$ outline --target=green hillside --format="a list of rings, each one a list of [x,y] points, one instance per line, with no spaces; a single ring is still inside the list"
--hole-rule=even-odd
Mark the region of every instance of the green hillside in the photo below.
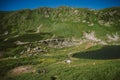
[[[1,26],[0,34],[3,34],[5,30],[9,32],[9,34],[22,34],[30,32],[30,31],[33,32],[37,31],[38,27],[41,26],[40,31],[43,32],[51,32],[52,34],[56,34],[57,37],[58,35],[58,33],[64,36],[67,35],[69,38],[71,34],[77,36],[77,31],[78,32],[81,32],[83,30],[87,30],[102,29],[101,25],[102,26],[105,28],[102,28],[109,32],[110,30],[115,31],[120,29],[119,27],[120,23],[119,16],[120,18],[120,12],[119,14],[120,8],[118,7],[112,8],[100,10],[85,9],[79,8],[62,7],[54,8],[50,8],[45,7],[36,9],[32,10],[28,10],[30,9],[16,11],[8,12],[0,12],[0,19],[1,17],[0,24],[1,22],[0,26]],[[64,32],[64,30],[66,31],[67,30],[63,27],[68,27],[68,30],[70,28],[68,31],[69,33],[66,32],[67,33],[64,35],[61,34]],[[59,30],[56,28],[61,28],[59,29],[63,30],[62,32],[60,32],[56,31]],[[76,27],[78,31],[75,30],[72,29],[74,29],[76,29]],[[78,38],[79,36],[80,33],[78,34]],[[111,26],[110,27],[110,28],[107,27]],[[74,33],[74,31],[75,31],[76,33]],[[92,27],[89,27],[90,26]]]
[[[44,7],[31,10],[27,9],[15,11],[0,11],[0,80],[119,80],[120,72],[120,15],[120,7],[107,8],[100,10],[96,10],[84,8],[75,8],[62,6],[57,8],[52,8]],[[69,58],[71,62],[66,63]]]

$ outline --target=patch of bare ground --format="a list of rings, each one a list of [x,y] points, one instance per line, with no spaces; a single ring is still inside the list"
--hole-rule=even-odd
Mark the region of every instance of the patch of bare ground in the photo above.
[[[7,76],[16,76],[21,74],[26,73],[34,72],[34,70],[31,65],[27,65],[23,66],[20,66],[15,68],[11,70],[7,73]]]
[[[90,43],[86,44],[85,49],[87,49],[96,45],[96,43],[88,42]]]

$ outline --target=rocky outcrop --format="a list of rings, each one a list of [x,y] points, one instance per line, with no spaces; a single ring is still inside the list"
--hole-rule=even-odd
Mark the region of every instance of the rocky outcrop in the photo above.
[[[116,33],[117,34],[113,34],[111,35],[107,34],[107,38],[109,39],[108,42],[115,42],[120,40],[120,36]]]
[[[86,40],[91,41],[89,42],[94,42],[99,44],[106,45],[107,43],[103,41],[100,39],[99,39],[95,36],[95,32],[94,31],[90,32],[91,31],[87,32],[83,32],[83,36],[85,39]]]
[[[39,33],[42,26],[42,24],[37,28],[36,33]]]
[[[59,48],[68,47],[76,45],[81,44],[81,41],[70,39],[66,38],[63,38],[59,39],[50,39],[39,41],[41,43],[48,45],[50,47],[55,48]]]
[[[19,41],[13,42],[17,45],[22,45],[30,43],[28,42],[22,42],[18,40]]]
[[[94,30],[93,32],[83,32],[83,34],[84,38],[89,40],[92,41],[96,41],[94,42],[102,41],[100,39],[96,38]]]

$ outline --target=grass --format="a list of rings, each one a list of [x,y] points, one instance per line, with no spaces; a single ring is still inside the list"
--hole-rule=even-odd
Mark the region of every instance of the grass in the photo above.
[[[120,34],[119,22],[119,6],[118,8],[114,8],[96,11],[91,11],[92,10],[86,9],[81,9],[65,7],[60,7],[55,9],[49,8],[43,8],[32,10],[22,10],[14,12],[7,12],[1,13],[0,11],[0,19],[1,17],[0,24],[1,28],[0,33],[0,51],[4,52],[2,59],[0,56],[0,80],[119,80],[120,72],[120,49],[119,51],[120,46],[105,46],[99,45],[91,47],[87,49],[86,50],[87,45],[91,45],[89,43],[85,43],[79,46],[75,46],[71,47],[56,49],[50,48],[48,53],[41,55],[34,56],[36,55],[30,56],[28,56],[24,57],[19,54],[22,50],[27,49],[24,47],[30,44],[24,45],[19,46],[13,43],[16,41],[28,42],[32,43],[32,47],[36,46],[38,44],[33,42],[52,38],[54,35],[54,38],[69,38],[82,39],[83,37],[83,32],[95,31],[95,36],[103,40],[106,40],[106,34],[109,34],[116,33]],[[26,73],[15,76],[7,76],[8,72],[13,69],[19,66],[23,66],[25,65],[32,65],[33,67],[36,71],[33,73]],[[100,20],[104,20],[104,23],[112,19],[109,18],[112,18],[114,24],[108,27],[104,25],[101,25],[97,22]],[[72,61],[70,65],[64,62],[69,56]],[[118,11],[112,17],[108,14],[107,16],[105,12],[109,13],[114,12],[114,10]],[[41,69],[46,69],[46,73],[37,73],[37,70],[43,70]],[[40,33],[35,33],[41,24]],[[8,31],[8,35],[1,35],[6,31]],[[92,26],[88,26],[92,23],[95,24]],[[43,45],[39,45],[44,48],[45,47],[47,47]],[[87,20],[84,24],[83,20]],[[49,18],[44,16],[49,15]],[[13,37],[17,35],[20,35],[16,37]],[[77,20],[81,20],[79,21],[77,23]],[[75,12],[78,10],[78,13]],[[98,13],[95,15],[96,12]],[[103,12],[105,13],[100,13]]]
[[[82,31],[96,31],[96,35],[97,35],[100,37],[104,37],[107,32],[108,34],[112,32],[119,32],[119,13],[117,14],[116,12],[112,17],[108,14],[109,15],[104,14],[106,12],[111,13],[112,10],[112,12],[115,10],[119,12],[119,7],[117,8],[113,8],[97,11],[91,11],[88,9],[78,9],[72,10],[71,8],[65,7],[61,7],[63,8],[57,8],[53,9],[49,8],[43,8],[32,10],[27,10],[29,9],[23,10],[12,12],[6,12],[6,14],[1,12],[0,18],[1,16],[0,25],[1,27],[0,34],[5,33],[3,32],[8,31],[10,35],[11,34],[16,34],[14,33],[21,34],[25,34],[30,33],[29,31],[33,32],[37,31],[37,26],[38,28],[41,24],[42,26],[40,30],[42,32],[49,32],[57,36],[70,37],[74,36],[78,38],[80,38],[82,35]],[[109,27],[107,27],[103,25],[102,26],[97,22],[100,20],[104,20],[106,23],[108,19],[109,21],[109,17],[110,19],[112,18],[114,24]],[[78,10],[77,16],[76,14],[75,14],[74,10]],[[92,23],[94,24],[94,26],[87,26]],[[73,22],[77,20],[76,19],[81,21],[78,22]],[[86,23],[81,22],[84,20],[86,20]],[[49,15],[49,17],[47,18],[44,16]],[[95,13],[99,13],[97,15],[93,14]],[[65,21],[61,21],[64,20],[65,18]],[[105,18],[103,17],[104,15],[105,17]],[[103,11],[104,13],[102,13]],[[60,15],[62,16],[59,16]],[[90,23],[87,23],[88,22]]]
[[[102,59],[98,60],[97,59],[93,59],[87,58],[89,59],[83,58],[77,58],[71,57],[72,61],[72,63],[71,64],[67,64],[63,61],[67,58],[67,56],[70,52],[74,52],[85,51],[91,51],[97,49],[101,48],[103,46],[100,46],[87,49],[89,50],[84,50],[84,47],[78,46],[75,47],[65,48],[53,50],[49,53],[43,55],[28,57],[21,58],[19,57],[16,59],[12,58],[14,57],[8,58],[6,58],[0,59],[0,79],[3,79],[3,76],[7,78],[4,79],[11,80],[46,80],[54,80],[56,78],[58,80],[119,80],[120,72],[120,67],[119,69],[120,63],[119,65],[120,60],[119,58],[115,59],[110,59],[106,60]],[[36,70],[39,69],[46,69],[46,73],[39,73],[41,74],[33,73],[25,73],[17,76],[11,77],[6,77],[7,72],[12,69],[18,66],[22,66],[20,65],[33,65]],[[85,53],[80,53],[83,54],[87,54]],[[83,46],[85,45],[84,43]],[[50,55],[47,55],[48,54]]]
[[[16,41],[27,42],[31,42],[31,43],[35,41],[38,41],[47,39],[52,37],[52,34],[50,33],[29,33],[27,34],[22,34],[17,37],[13,37],[16,35],[11,35],[5,36],[1,42],[0,43],[0,51],[4,51],[5,53],[4,57],[12,55],[15,55],[19,53],[23,50],[24,50],[24,46],[26,45],[23,45],[19,46],[15,44]],[[9,40],[4,41],[4,39],[8,39]]]

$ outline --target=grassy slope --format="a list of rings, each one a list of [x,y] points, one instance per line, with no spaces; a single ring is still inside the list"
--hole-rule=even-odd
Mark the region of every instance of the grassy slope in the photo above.
[[[55,49],[51,49],[50,52],[44,55],[20,58],[18,54],[18,53],[22,51],[24,46],[18,46],[13,43],[18,40],[31,42],[38,41],[44,39],[51,38],[54,34],[56,38],[57,37],[70,37],[81,38],[83,33],[83,31],[94,31],[96,32],[96,36],[101,38],[104,39],[106,35],[107,34],[111,34],[116,32],[120,33],[119,22],[119,13],[117,13],[112,16],[114,24],[109,27],[107,27],[103,25],[98,24],[96,20],[94,19],[101,20],[101,19],[106,21],[105,22],[109,21],[110,15],[104,13],[107,12],[112,12],[116,10],[119,12],[119,8],[104,9],[104,10],[97,11],[98,15],[94,15],[95,11],[91,11],[87,9],[74,9],[62,7],[59,8],[54,9],[48,8],[43,8],[32,10],[23,10],[15,12],[5,12],[0,13],[0,19],[1,17],[0,24],[1,29],[0,30],[0,34],[4,34],[4,31],[9,31],[9,34],[6,36],[0,36],[0,51],[3,51],[10,54],[6,55],[5,54],[6,58],[1,58],[0,61],[0,79],[3,80],[3,77],[6,77],[7,72],[12,69],[18,66],[25,65],[32,65],[37,69],[45,68],[48,72],[46,74],[40,73],[42,74],[30,73],[24,74],[14,77],[10,77],[6,79],[9,80],[52,80],[52,76],[53,77],[57,76],[59,80],[119,80],[120,72],[120,63],[119,65],[120,60],[119,58],[115,59],[109,59],[105,60],[103,59],[99,60],[95,59],[91,59],[79,58],[79,55],[77,59],[75,57],[71,55],[72,63],[70,64],[65,64],[64,61],[70,53],[71,54],[75,53],[74,54],[83,52],[83,53],[99,49],[103,46],[96,46],[89,49],[85,50],[85,46],[89,44],[84,44],[80,46],[70,47],[72,48]],[[81,21],[86,20],[87,22],[94,23],[94,26],[88,26],[89,24],[88,23],[84,23]],[[42,26],[40,30],[40,33],[35,33],[37,29],[41,24]],[[17,55],[18,59],[13,59],[15,55]],[[75,10],[79,10],[79,12],[75,14]],[[117,49],[118,53],[120,53],[119,50],[119,46]],[[44,16],[49,15],[48,19]],[[102,52],[109,53],[109,51],[108,51],[104,51]],[[16,35],[20,35],[17,37],[12,37]],[[9,40],[5,41],[4,41],[7,37],[8,39]],[[79,22],[75,22],[73,21],[78,21],[76,20],[80,20]],[[111,56],[112,55],[116,56],[112,52]],[[11,56],[10,58],[7,56]]]
[[[12,57],[10,58],[1,59],[0,62],[1,62],[0,65],[2,65],[0,69],[0,71],[3,73],[0,73],[2,75],[4,75],[11,69],[12,69],[17,66],[29,64],[27,65],[32,65],[35,67],[33,68],[40,69],[45,68],[47,72],[45,74],[43,73],[38,74],[36,73],[28,73],[20,75],[15,77],[10,77],[6,79],[9,80],[40,80],[52,80],[52,76],[53,77],[57,76],[57,79],[60,80],[115,80],[119,80],[120,70],[120,63],[119,65],[120,59],[110,59],[104,60],[90,59],[74,58],[73,56],[73,59],[71,54],[72,63],[70,64],[65,64],[64,60],[65,60],[70,53],[73,53],[86,51],[84,49],[86,45],[86,44],[81,45],[83,46],[79,46],[63,49],[56,49],[54,52],[54,50],[47,54],[42,56],[37,56],[22,58],[13,59]],[[87,49],[87,51],[97,50],[101,49],[102,46],[98,46]],[[113,53],[112,55],[114,55]],[[1,77],[2,80],[2,76]],[[119,55],[119,52],[118,53]]]
[[[107,31],[111,30],[113,32],[118,30],[119,28],[119,15],[120,17],[119,10],[120,8],[112,8],[109,10],[110,9],[105,9],[98,11],[92,11],[88,9],[79,9],[75,8],[75,9],[65,7],[62,7],[54,9],[48,8],[43,8],[32,10],[22,10],[14,12],[10,12],[5,14],[3,13],[2,12],[0,16],[1,18],[0,23],[1,23],[0,25],[2,29],[1,28],[0,33],[2,33],[7,30],[12,34],[23,34],[28,32],[29,31],[33,31],[33,32],[37,30],[37,26],[38,27],[42,24],[41,32],[47,31],[47,32],[51,31],[50,32],[57,35],[60,33],[64,33],[65,35],[61,35],[66,37],[66,36],[66,34],[69,38],[73,32],[73,31],[77,33],[74,33],[73,35],[79,36],[80,33],[78,33],[80,31],[81,33],[81,29],[82,31],[91,30],[96,30],[96,32],[100,30],[100,31],[103,31],[107,33]],[[104,20],[105,22],[109,21],[113,21],[114,23],[109,29],[107,26],[107,28],[103,26],[102,28],[98,23],[99,20]],[[86,22],[92,23],[96,24],[91,28],[88,23],[87,24],[82,22],[84,20],[86,20]],[[117,11],[116,13],[111,16],[110,17],[110,13],[115,12],[113,11]],[[58,31],[59,27],[61,30],[60,29],[58,33]],[[68,32],[66,29],[66,28],[68,29],[69,28]],[[50,17],[45,17],[48,16]],[[78,29],[79,31],[77,31]],[[102,33],[104,32],[100,32]],[[76,27],[78,28],[75,28]],[[98,34],[99,36],[99,33]]]

